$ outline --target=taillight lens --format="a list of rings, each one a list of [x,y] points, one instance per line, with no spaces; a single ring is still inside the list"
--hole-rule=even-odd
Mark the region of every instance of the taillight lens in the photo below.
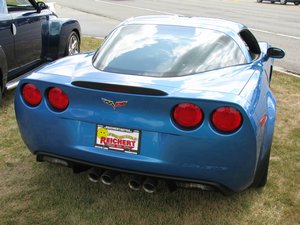
[[[197,105],[189,103],[181,103],[174,108],[173,113],[173,118],[177,125],[186,129],[192,129],[198,127],[201,123],[203,119],[203,113],[201,109]]]
[[[51,106],[55,109],[59,111],[63,111],[64,110],[68,107],[69,103],[69,99],[67,95],[68,94],[65,94],[63,90],[59,88],[54,87],[50,89],[48,93],[48,100]]]
[[[22,87],[22,95],[25,102],[29,105],[34,107],[40,104],[40,103],[42,99],[42,95],[38,88],[35,85],[28,83]]]
[[[226,106],[224,107],[219,108],[213,112],[211,119],[211,121],[214,127],[219,131],[225,133],[230,133],[235,131],[238,129],[239,129],[242,124],[242,116],[240,112],[234,108]]]

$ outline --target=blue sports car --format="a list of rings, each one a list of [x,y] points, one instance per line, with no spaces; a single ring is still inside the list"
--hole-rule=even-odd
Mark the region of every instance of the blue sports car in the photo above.
[[[250,31],[243,25],[225,20],[196,17],[168,16],[144,16],[126,20],[114,29],[96,52],[81,54],[60,59],[37,70],[19,83],[15,96],[15,106],[16,116],[22,138],[32,153],[36,155],[38,161],[46,161],[70,167],[76,172],[88,171],[89,179],[94,182],[101,181],[105,184],[111,184],[115,175],[123,173],[130,174],[129,185],[134,191],[141,188],[150,193],[154,192],[160,180],[165,180],[171,191],[181,187],[198,188],[204,190],[218,190],[226,194],[241,191],[249,187],[261,187],[266,184],[269,160],[276,113],[276,100],[270,88],[274,58],[283,58],[285,52],[264,42],[258,43]]]

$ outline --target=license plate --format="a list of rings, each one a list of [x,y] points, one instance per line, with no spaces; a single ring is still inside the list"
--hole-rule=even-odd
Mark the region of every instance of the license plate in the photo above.
[[[139,154],[140,136],[140,131],[138,130],[130,129],[100,125],[98,123],[96,131],[96,140],[95,147],[100,147],[104,149],[110,150],[114,150],[128,153]]]

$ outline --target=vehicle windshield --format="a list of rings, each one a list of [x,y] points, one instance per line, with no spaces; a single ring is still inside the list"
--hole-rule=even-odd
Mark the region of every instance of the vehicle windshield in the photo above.
[[[182,26],[160,25],[127,25],[116,29],[96,53],[93,59],[93,65],[98,69],[102,71],[116,73],[147,76],[166,77],[172,77],[188,75],[246,63],[246,59],[241,50],[234,40],[229,36],[221,32],[208,29]]]

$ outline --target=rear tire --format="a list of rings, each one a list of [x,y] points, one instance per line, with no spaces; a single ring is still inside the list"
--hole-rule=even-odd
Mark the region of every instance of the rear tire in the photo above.
[[[80,52],[80,40],[78,34],[74,31],[72,31],[69,36],[68,39],[65,51],[65,56],[75,55],[76,54]]]
[[[255,188],[260,188],[265,186],[267,182],[268,172],[270,156],[270,150],[269,150],[265,157],[260,163],[256,172],[254,180],[251,186]]]
[[[276,1],[271,1],[271,4],[274,4],[275,2]]]
[[[287,2],[287,0],[280,0],[280,4],[285,5]]]
[[[300,2],[294,2],[295,5],[299,5]]]
[[[258,3],[261,3],[263,1],[261,0],[257,0]]]

